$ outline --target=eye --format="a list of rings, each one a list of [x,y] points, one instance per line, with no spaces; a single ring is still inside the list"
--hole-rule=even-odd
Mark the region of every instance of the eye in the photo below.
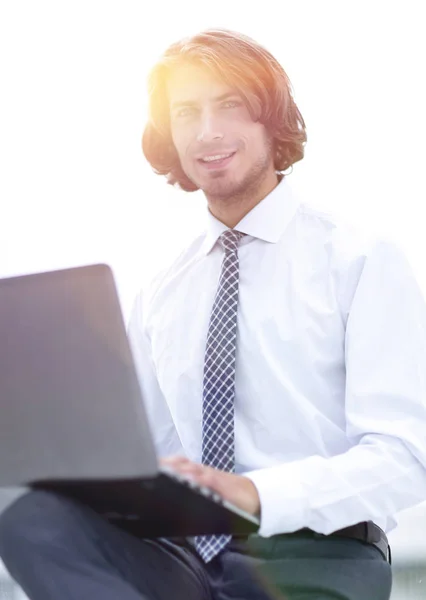
[[[241,106],[241,102],[237,100],[228,100],[224,102],[223,101],[222,106],[224,108],[235,108]]]
[[[193,115],[194,113],[195,115],[195,108],[193,107],[184,107],[176,111],[175,115],[177,118],[181,118]]]

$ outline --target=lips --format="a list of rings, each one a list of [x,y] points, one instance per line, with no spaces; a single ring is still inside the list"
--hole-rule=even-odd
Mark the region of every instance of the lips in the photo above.
[[[232,159],[236,152],[234,151],[232,152],[224,152],[206,155],[197,159],[197,162],[209,170],[214,169],[221,168],[227,165]]]

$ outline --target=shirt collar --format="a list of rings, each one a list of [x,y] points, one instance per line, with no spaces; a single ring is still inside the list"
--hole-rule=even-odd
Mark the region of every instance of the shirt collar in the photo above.
[[[244,217],[234,228],[234,229],[253,237],[263,240],[270,243],[277,243],[283,234],[288,224],[294,215],[300,203],[296,195],[287,182],[284,176],[280,183],[261,201],[248,213]],[[229,228],[215,217],[207,209],[207,225],[206,236],[202,248],[203,253],[207,254],[212,250],[221,234]]]

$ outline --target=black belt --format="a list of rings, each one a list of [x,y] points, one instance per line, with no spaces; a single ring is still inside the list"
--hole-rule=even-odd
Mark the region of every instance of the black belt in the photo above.
[[[293,536],[310,534],[317,538],[332,537],[345,537],[355,539],[373,545],[379,549],[385,559],[391,564],[392,560],[391,551],[387,537],[384,531],[374,523],[371,521],[364,522],[338,530],[328,535],[317,533],[310,529],[306,528],[300,530],[286,535]]]

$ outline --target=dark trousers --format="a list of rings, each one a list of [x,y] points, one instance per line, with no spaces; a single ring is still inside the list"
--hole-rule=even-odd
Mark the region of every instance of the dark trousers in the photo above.
[[[36,491],[21,497],[0,516],[0,554],[9,572],[31,600],[312,600],[389,600],[391,585],[391,567],[375,547],[355,540],[343,538],[317,538],[308,534],[304,537],[280,535],[268,539],[252,535],[248,541],[234,541],[229,548],[206,565],[185,541],[151,540],[140,539],[115,527],[86,507],[51,493]]]

